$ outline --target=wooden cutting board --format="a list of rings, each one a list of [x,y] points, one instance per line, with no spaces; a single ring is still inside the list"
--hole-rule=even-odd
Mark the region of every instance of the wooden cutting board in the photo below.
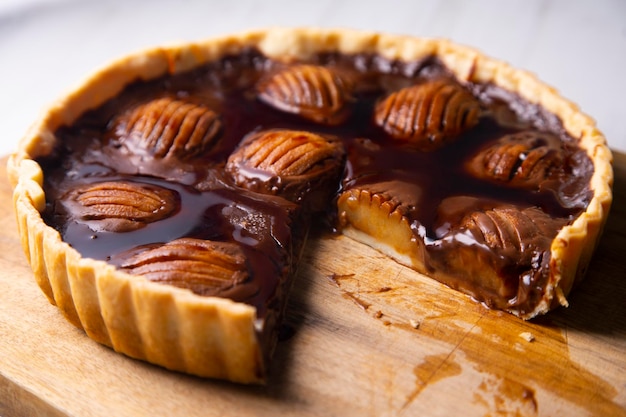
[[[337,416],[626,416],[626,154],[615,154],[615,202],[603,236],[585,281],[570,298],[570,306],[528,323],[506,314],[490,311],[466,297],[393,262],[378,253],[344,238],[327,238],[309,245],[289,304],[285,338],[279,343],[272,367],[272,376],[266,387],[236,385],[178,374],[122,356],[92,341],[66,321],[37,288],[18,241],[4,159],[0,160],[0,294],[0,416],[37,416]]]

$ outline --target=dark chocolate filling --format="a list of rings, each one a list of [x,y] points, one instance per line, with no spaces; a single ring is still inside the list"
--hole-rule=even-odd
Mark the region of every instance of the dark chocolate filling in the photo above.
[[[260,77],[285,65],[251,50],[236,56],[229,56],[189,72],[130,84],[123,92],[100,107],[87,112],[71,126],[65,126],[57,130],[58,145],[53,155],[38,159],[44,170],[47,207],[43,214],[45,222],[60,231],[63,239],[85,256],[121,266],[127,253],[135,248],[184,237],[234,242],[242,246],[247,257],[250,276],[247,282],[220,295],[256,306],[260,318],[278,310],[285,277],[292,269],[311,221],[306,200],[296,205],[278,196],[269,196],[240,189],[224,172],[225,162],[243,139],[252,132],[275,128],[308,131],[340,138],[346,148],[347,158],[343,180],[329,180],[325,186],[339,191],[385,183],[390,193],[401,194],[398,184],[403,183],[421,191],[417,205],[409,204],[406,214],[418,239],[422,240],[428,254],[427,267],[434,270],[446,268],[446,259],[461,247],[473,246],[493,259],[507,289],[506,300],[496,302],[497,295],[481,293],[480,284],[469,282],[459,286],[470,287],[475,298],[500,308],[517,304],[521,310],[533,310],[546,279],[545,266],[549,260],[549,245],[532,243],[532,252],[521,261],[519,255],[490,249],[479,239],[465,233],[454,235],[454,227],[461,220],[450,213],[456,210],[439,211],[441,203],[451,197],[468,196],[490,206],[501,204],[523,208],[537,207],[556,220],[544,240],[550,242],[561,227],[584,211],[592,195],[588,186],[593,166],[584,151],[577,147],[575,138],[568,136],[557,117],[509,92],[493,85],[468,84],[464,86],[479,100],[484,113],[478,124],[447,146],[427,152],[393,140],[373,121],[374,108],[381,98],[399,89],[425,80],[451,76],[445,67],[434,58],[409,63],[397,62],[370,55],[322,54],[311,62],[336,68],[356,80],[350,116],[338,126],[324,126],[275,109],[258,100],[254,87]],[[161,97],[171,97],[207,106],[220,116],[222,127],[218,144],[201,154],[184,160],[155,158],[130,152],[116,134],[113,123],[116,117],[139,103]],[[122,233],[95,231],[75,219],[60,201],[74,188],[86,182],[128,180],[163,187],[178,193],[180,205],[174,215],[133,231]],[[560,138],[563,163],[540,187],[525,189],[476,178],[467,172],[466,163],[476,152],[504,135],[529,130],[547,132]],[[327,215],[332,220],[336,210],[333,200],[327,203]],[[196,293],[203,294],[203,289],[192,288]]]

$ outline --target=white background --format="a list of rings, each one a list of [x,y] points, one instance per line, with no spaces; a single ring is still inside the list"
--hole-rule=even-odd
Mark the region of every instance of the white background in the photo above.
[[[626,0],[379,0],[317,0],[311,1],[279,0],[0,0],[0,156],[15,150],[19,139],[44,107],[91,72],[116,57],[158,44],[196,40],[243,30],[273,26],[303,26],[344,27],[432,37],[446,37],[463,44],[474,46],[488,54],[535,73],[596,119],[612,148],[626,152]]]

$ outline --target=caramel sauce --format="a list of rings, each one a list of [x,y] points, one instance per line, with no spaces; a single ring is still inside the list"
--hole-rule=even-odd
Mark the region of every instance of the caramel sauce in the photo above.
[[[446,268],[446,256],[467,243],[454,236],[443,245],[441,230],[454,226],[458,219],[447,218],[438,210],[442,202],[450,197],[469,196],[483,202],[538,208],[559,220],[552,229],[551,240],[562,225],[576,218],[585,208],[591,196],[589,188],[591,164],[583,151],[576,147],[576,141],[565,133],[558,119],[544,110],[492,85],[465,85],[480,103],[483,112],[477,124],[446,146],[426,151],[406,142],[393,140],[374,120],[375,108],[382,98],[399,89],[426,80],[452,77],[443,65],[433,59],[409,63],[391,62],[376,56],[363,55],[349,56],[333,54],[321,55],[310,63],[325,65],[355,81],[347,116],[338,124],[326,125],[275,109],[259,99],[255,87],[260,79],[286,66],[250,50],[237,56],[229,56],[189,72],[131,84],[119,95],[98,108],[87,112],[72,125],[60,128],[56,133],[59,140],[54,154],[39,160],[45,172],[45,188],[48,204],[44,216],[45,222],[60,231],[64,240],[84,256],[121,265],[127,252],[135,248],[186,237],[234,242],[242,246],[249,260],[250,280],[220,295],[257,306],[259,318],[280,308],[276,306],[285,287],[285,278],[291,271],[311,222],[310,207],[325,207],[331,224],[336,211],[332,199],[321,204],[304,199],[295,203],[282,198],[248,191],[236,184],[225,172],[225,162],[245,138],[260,131],[271,129],[292,129],[340,138],[347,153],[343,179],[328,178],[319,186],[342,191],[371,184],[404,182],[420,190],[421,198],[405,212],[417,238],[423,241],[429,255],[429,268]],[[116,120],[139,104],[164,97],[185,101],[211,109],[221,120],[219,136],[203,153],[189,158],[155,158],[151,154],[132,153],[116,131]],[[78,221],[59,203],[71,189],[83,184],[118,179],[151,184],[176,192],[180,205],[172,216],[126,233],[96,232]],[[564,164],[540,189],[521,189],[473,177],[465,168],[466,161],[482,148],[505,135],[530,129],[549,133],[561,139]],[[517,266],[515,258],[498,259],[509,296],[531,305],[533,289],[519,281],[529,265]],[[541,265],[535,265],[533,274],[541,270]],[[546,252],[550,248],[542,247],[535,251]],[[540,279],[532,284],[542,286]]]

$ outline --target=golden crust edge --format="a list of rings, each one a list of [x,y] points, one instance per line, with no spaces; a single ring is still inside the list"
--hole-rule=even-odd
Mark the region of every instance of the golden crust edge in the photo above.
[[[255,330],[256,313],[253,307],[221,298],[197,296],[186,290],[150,282],[144,278],[123,273],[105,262],[85,258],[63,241],[58,232],[43,223],[40,212],[45,206],[41,170],[33,160],[22,160],[20,164],[11,156],[8,167],[20,178],[14,189],[13,198],[21,244],[30,263],[38,284],[50,302],[58,307],[71,323],[84,330],[90,338],[128,356],[163,366],[168,369],[205,377],[221,378],[244,383],[260,383],[264,381],[265,366]]]
[[[534,311],[523,314],[510,310],[525,320],[547,312],[558,305],[567,306],[567,296],[576,282],[580,281],[585,273],[607,219],[612,201],[613,172],[611,151],[603,134],[597,129],[595,121],[584,113],[572,102],[564,98],[552,87],[544,83],[527,71],[515,68],[504,62],[484,55],[476,49],[456,44],[444,39],[420,38],[355,31],[340,31],[347,39],[336,39],[342,37],[336,30],[324,30],[321,35],[321,50],[335,46],[342,52],[374,52],[391,59],[411,60],[434,54],[462,81],[491,82],[517,94],[532,103],[538,104],[559,117],[568,133],[579,140],[579,146],[584,149],[592,161],[594,170],[590,183],[593,195],[588,207],[573,223],[564,227],[557,235],[551,247],[551,269],[548,286],[543,299]],[[314,28],[296,32],[296,37],[309,35],[320,36]],[[403,256],[399,253],[396,259]]]
[[[516,69],[505,63],[482,56],[477,56],[474,70],[468,80],[483,82],[492,82],[518,94],[529,102],[541,105],[550,112],[558,116],[567,132],[578,141],[578,145],[585,150],[592,162],[594,169],[590,182],[590,188],[594,193],[586,210],[572,223],[562,228],[553,241],[551,249],[550,276],[543,300],[534,311],[519,316],[527,320],[544,313],[557,306],[568,306],[567,296],[576,283],[582,280],[598,242],[607,219],[612,201],[612,187],[614,175],[612,165],[613,158],[605,137],[597,128],[594,120],[582,112],[576,104],[559,95],[556,89],[540,81],[535,75],[523,70]]]
[[[276,29],[255,31],[212,39],[202,42],[153,48],[117,59],[89,76],[47,108],[19,143],[17,152],[11,155],[8,165],[9,181],[15,188],[15,206],[23,244],[39,285],[52,303],[58,305],[69,321],[81,328],[93,339],[127,355],[173,369],[202,376],[228,379],[238,382],[262,382],[265,373],[261,350],[254,332],[254,308],[218,298],[202,297],[127,276],[102,262],[85,259],[61,240],[60,236],[45,225],[39,214],[45,205],[45,197],[42,190],[43,174],[33,159],[50,154],[55,146],[54,131],[61,126],[70,124],[85,111],[96,107],[117,94],[129,83],[137,79],[151,79],[166,74],[187,70],[230,53],[237,53],[247,47],[257,47],[267,55],[276,57],[291,56],[294,60],[322,50],[338,49],[356,52],[361,49],[374,52],[379,35],[353,32],[351,36],[344,36],[336,31]],[[194,316],[212,310],[221,313],[221,320],[203,319],[204,327],[214,329],[207,339],[190,336],[190,346],[181,349],[194,352],[204,351],[204,355],[196,355],[196,361],[172,359],[172,352],[150,352],[145,345],[151,344],[153,349],[159,349],[158,343],[149,343],[161,329],[149,328],[148,322],[169,322],[172,318],[166,312],[175,315],[179,328],[192,326],[181,317]],[[178,310],[153,308],[153,314],[158,314],[159,320],[152,320],[138,313],[136,306],[142,300],[149,300],[157,305],[163,304],[164,294],[177,301]],[[245,337],[221,340],[216,335],[220,333],[232,333],[240,327]],[[239,355],[224,350],[228,346],[240,346],[243,353]],[[127,306],[122,313],[111,314],[122,304]],[[426,55],[432,52],[432,43],[427,41]],[[385,48],[393,47],[392,39],[386,39]],[[144,296],[128,296],[139,292],[140,286]],[[222,361],[236,363],[232,367]],[[246,312],[241,319],[240,308]]]
[[[556,300],[566,305],[565,297],[588,263],[607,216],[612,199],[611,188],[612,180],[611,153],[602,134],[596,129],[594,121],[581,113],[575,105],[559,96],[555,91],[525,71],[515,69],[502,62],[486,57],[476,50],[443,40],[342,29],[292,28],[273,28],[246,32],[193,43],[154,48],[118,59],[90,76],[48,108],[20,142],[17,152],[10,157],[8,167],[9,180],[15,188],[14,199],[22,243],[42,289],[51,301],[58,304],[70,321],[89,332],[92,337],[125,353],[169,368],[202,376],[223,378],[241,382],[259,382],[264,371],[254,330],[254,308],[220,299],[195,296],[188,292],[148,282],[111,269],[106,263],[83,259],[60,239],[59,235],[43,224],[39,212],[45,203],[40,176],[27,161],[51,153],[55,141],[53,133],[59,126],[71,123],[85,111],[118,94],[125,85],[138,78],[148,79],[189,69],[229,53],[236,53],[247,47],[256,47],[269,56],[287,59],[304,59],[315,52],[335,50],[346,53],[371,52],[393,59],[411,60],[434,54],[461,80],[493,82],[543,106],[560,117],[569,133],[576,137],[592,159],[595,169],[591,182],[594,193],[588,211],[560,232],[552,247],[554,270],[543,306],[525,319],[548,311]],[[229,334],[229,340],[242,346],[242,355],[225,354],[222,347],[207,348],[205,339],[188,335],[191,351],[204,353],[182,360],[169,358],[171,353],[159,348],[160,329],[138,323],[153,322],[156,315],[162,315],[171,326],[182,328],[192,326],[182,319],[187,314],[191,317],[219,314],[215,331],[219,332],[230,326],[241,331],[236,335]],[[117,326],[113,312],[122,299],[134,307],[128,309],[130,326]],[[85,274],[96,295],[81,302],[72,293]],[[220,366],[208,366],[202,355],[208,355],[235,364]],[[86,303],[100,306],[100,314],[91,313]],[[60,260],[79,263],[73,269]],[[43,252],[45,260],[34,260]],[[70,296],[60,295],[70,288]],[[104,290],[110,285],[118,290]],[[166,331],[161,339],[169,340]]]

